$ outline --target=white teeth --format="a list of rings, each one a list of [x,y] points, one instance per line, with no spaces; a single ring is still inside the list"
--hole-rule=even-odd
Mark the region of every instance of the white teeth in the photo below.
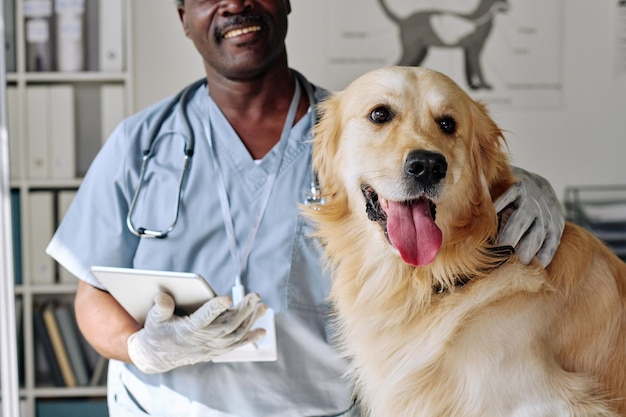
[[[223,36],[224,39],[228,39],[243,35],[252,32],[256,32],[261,30],[261,26],[249,26],[251,27],[247,27],[239,29],[235,29],[228,32]]]

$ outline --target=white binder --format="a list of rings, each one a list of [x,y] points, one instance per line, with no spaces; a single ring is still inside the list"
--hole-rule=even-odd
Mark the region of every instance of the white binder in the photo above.
[[[48,178],[51,171],[50,166],[48,146],[49,142],[49,127],[48,92],[47,87],[43,86],[29,86],[26,90],[26,103],[28,158],[28,168],[27,166],[28,177],[32,179],[44,179]]]
[[[45,251],[48,244],[54,232],[54,215],[53,196],[52,192],[44,191],[28,193],[29,202],[28,207],[30,228],[29,232],[31,267],[30,275],[24,277],[30,280],[30,284],[39,285],[54,284],[54,261]]]
[[[50,177],[56,179],[71,179],[76,177],[76,160],[75,119],[74,88],[70,85],[55,85],[49,87],[49,93],[48,97],[49,101],[49,141],[48,148],[50,152]]]
[[[123,7],[122,0],[101,0],[99,3],[99,63],[101,71],[110,72],[121,72],[123,68]]]
[[[125,108],[124,87],[121,85],[107,84],[103,84],[100,88],[101,129],[101,140],[103,144],[108,138],[116,127],[125,118]]]

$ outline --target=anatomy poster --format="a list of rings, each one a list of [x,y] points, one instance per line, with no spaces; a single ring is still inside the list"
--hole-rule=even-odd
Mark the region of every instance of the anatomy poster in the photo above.
[[[562,0],[326,0],[332,2],[332,7],[327,7],[326,66],[335,79],[346,83],[357,75],[375,67],[393,64],[426,66],[443,72],[450,76],[475,98],[484,101],[493,109],[553,108],[561,106],[563,89],[562,72],[563,58],[562,53],[563,20]]]

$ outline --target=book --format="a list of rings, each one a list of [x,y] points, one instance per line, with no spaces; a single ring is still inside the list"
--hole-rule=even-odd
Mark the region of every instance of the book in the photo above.
[[[58,364],[55,355],[43,318],[41,306],[37,305],[33,310],[33,320],[34,338],[35,344],[34,348],[35,352],[35,374],[37,385],[45,385],[48,381],[56,386],[64,386],[64,381]]]
[[[55,0],[56,34],[56,58],[58,70],[65,72],[72,72],[83,71],[85,63],[84,54],[85,50],[84,41],[84,33],[83,20],[85,9],[85,0]]]
[[[7,122],[9,149],[9,159],[10,179],[16,179],[21,177],[21,152],[20,117],[19,94],[17,88],[9,85],[6,90],[7,104]]]
[[[48,87],[48,103],[47,108],[49,112],[48,142],[49,158],[50,163],[49,172],[49,177],[55,179],[68,179],[75,178],[76,174],[76,155],[74,89],[72,85],[54,85]]]
[[[23,301],[22,297],[17,296],[15,299],[16,338],[17,348],[17,358],[18,378],[19,384],[22,388],[25,384],[24,371],[24,346],[23,327],[24,329],[23,320]]]
[[[99,7],[99,70],[107,72],[121,72],[123,68],[123,4],[122,0],[99,0]]]
[[[19,344],[22,336],[22,332],[23,326],[22,328],[23,306],[23,300],[20,296],[16,297],[14,302],[15,310],[16,333],[16,339],[18,342],[18,347],[22,347]]]
[[[105,385],[106,381],[106,373],[108,360],[100,355],[89,343],[79,330],[78,337],[82,352],[87,365],[88,374],[90,375],[89,386],[98,386]]]
[[[26,67],[27,71],[53,71],[54,67],[53,57],[52,20],[52,0],[23,0],[23,10],[26,46]]]
[[[89,384],[89,379],[86,361],[82,351],[79,336],[79,331],[73,315],[71,305],[64,302],[59,302],[53,309],[55,318],[58,325],[62,340],[74,375],[78,386],[85,386]]]
[[[46,254],[45,250],[54,232],[54,213],[53,196],[52,192],[46,191],[33,191],[28,194],[29,232],[29,247],[31,258],[31,271],[28,277],[31,283],[36,285],[47,284],[53,284],[55,276],[53,259]]]
[[[26,88],[26,109],[28,157],[28,177],[32,179],[45,179],[49,177],[50,169],[49,152],[48,148],[49,142],[49,112],[48,87],[44,86],[35,86],[31,85]]]
[[[42,314],[44,322],[53,350],[54,354],[62,375],[65,387],[74,387],[77,385],[76,378],[70,363],[67,350],[63,342],[58,322],[56,320],[54,313],[54,304],[52,303],[44,305]]]
[[[3,9],[4,17],[5,41],[5,66],[6,72],[15,72],[17,68],[16,61],[16,35],[15,12],[15,0],[3,0],[4,11]]]
[[[106,380],[108,365],[108,360],[100,355],[93,370],[89,385],[92,386],[102,386],[106,384]]]

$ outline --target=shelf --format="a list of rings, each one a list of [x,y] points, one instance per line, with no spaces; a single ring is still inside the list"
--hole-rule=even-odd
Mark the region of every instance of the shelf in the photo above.
[[[47,26],[51,31],[46,38],[33,38],[28,26],[34,17],[25,13],[26,0],[4,0],[5,22],[9,21],[6,38],[12,72],[6,74],[6,100],[9,153],[13,246],[15,250],[14,289],[16,300],[18,358],[10,358],[19,364],[20,417],[104,415],[100,411],[106,412],[106,387],[92,384],[103,384],[106,379],[106,361],[87,344],[77,328],[72,306],[78,283],[76,278],[46,255],[45,249],[65,213],[91,162],[106,139],[120,122],[133,111],[132,29],[131,24],[132,2],[128,0],[103,0],[85,3],[82,31],[83,57],[61,61],[56,53],[59,24],[55,16],[36,17],[55,23]],[[26,69],[86,68],[90,70],[73,72],[57,71],[34,72]],[[54,3],[50,0],[42,0],[38,5],[50,5],[53,11]],[[83,66],[68,64],[84,58]],[[0,351],[4,351],[4,340],[0,340]]]
[[[69,179],[26,179],[18,180],[12,179],[10,182],[10,187],[14,189],[25,187],[31,189],[53,190],[64,189],[77,189],[80,185],[82,181],[82,178],[71,178]]]
[[[38,398],[51,398],[74,397],[93,397],[106,396],[106,387],[102,386],[98,386],[96,387],[78,387],[72,388],[58,387],[34,388],[33,391]]]
[[[40,83],[55,83],[66,82],[70,83],[93,82],[105,82],[122,83],[128,81],[129,74],[125,72],[119,73],[95,72],[77,72],[73,73],[69,72],[28,72],[20,74],[14,73],[7,73],[7,82],[17,83],[21,81],[28,83],[35,82]]]
[[[77,285],[71,284],[53,284],[49,285],[16,285],[15,290],[16,294],[29,295],[55,295],[72,294],[76,292]]]

